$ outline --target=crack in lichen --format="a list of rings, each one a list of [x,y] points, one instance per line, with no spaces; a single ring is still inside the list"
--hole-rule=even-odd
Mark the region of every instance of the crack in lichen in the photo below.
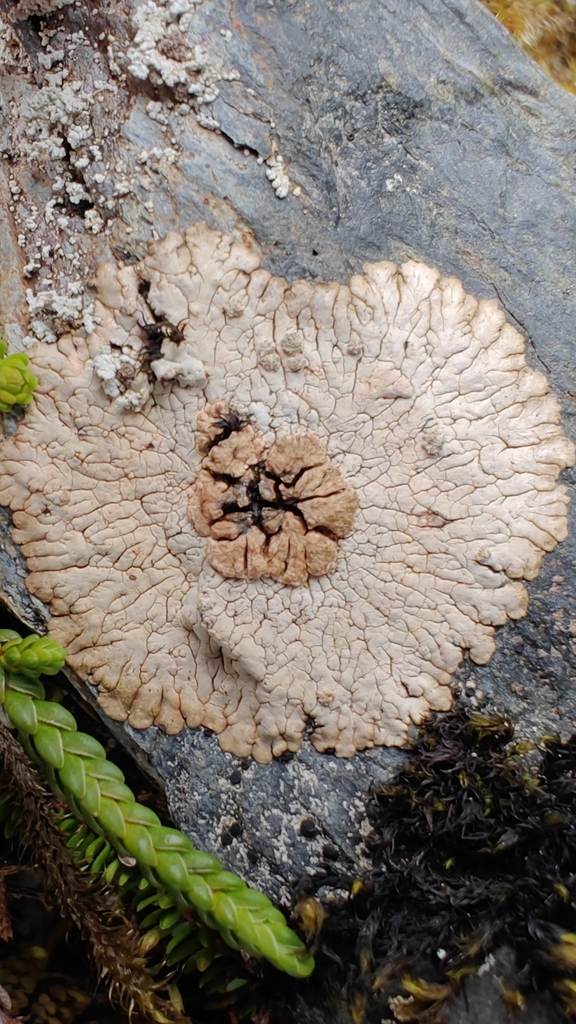
[[[251,425],[217,401],[199,416],[200,437],[198,448],[206,453],[191,493],[190,518],[200,534],[208,537],[207,559],[224,577],[254,579],[267,576],[293,586],[303,585],[310,576],[321,576],[334,568],[339,555],[338,540],[350,534],[358,501],[353,490],[327,456],[324,444],[312,434],[290,435],[266,445]]]

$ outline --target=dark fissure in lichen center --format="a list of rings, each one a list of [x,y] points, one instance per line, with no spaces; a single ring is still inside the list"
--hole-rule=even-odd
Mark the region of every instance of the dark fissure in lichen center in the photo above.
[[[286,481],[282,480],[266,471],[263,462],[252,468],[253,478],[247,485],[243,486],[238,479],[226,474],[213,474],[215,480],[221,480],[234,489],[241,487],[245,490],[247,501],[225,502],[222,507],[223,517],[232,516],[236,522],[242,523],[242,532],[247,532],[252,525],[258,527],[267,534],[277,532],[271,526],[272,520],[276,519],[275,515],[270,516],[270,513],[284,513],[289,512],[296,516],[306,525],[304,514],[298,505],[298,501],[305,501],[305,498],[283,496],[280,491],[281,484],[287,486]],[[305,471],[305,467],[292,478],[288,486],[295,486]],[[274,490],[274,499],[262,497],[261,489],[262,483],[267,491]],[[316,527],[317,531],[335,540],[335,536],[328,528]]]

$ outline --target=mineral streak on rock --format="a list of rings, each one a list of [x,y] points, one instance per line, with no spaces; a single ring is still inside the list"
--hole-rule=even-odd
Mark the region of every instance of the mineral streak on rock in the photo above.
[[[526,366],[523,340],[493,302],[477,302],[458,283],[419,263],[368,265],[347,284],[288,282],[265,271],[251,248],[198,224],[182,238],[173,234],[154,244],[141,264],[99,271],[93,333],[64,336],[56,346],[30,349],[41,388],[16,433],[3,441],[0,500],[14,510],[15,536],[28,562],[30,591],[51,606],[51,635],[69,648],[72,668],[98,686],[106,713],[140,728],[156,723],[174,734],[185,724],[214,729],[225,749],[263,761],[299,745],[309,722],[315,747],[345,756],[375,744],[401,745],[411,722],[451,704],[450,678],[466,651],[480,664],[492,655],[494,627],[526,613],[527,595],[521,581],[536,576],[543,558],[566,534],[566,493],[555,481],[575,455],[559,425],[559,406],[542,375]],[[285,579],[295,561],[284,558],[282,580],[258,563],[263,535],[302,552],[310,578]],[[146,361],[142,325],[155,317],[174,328],[161,343],[161,357],[175,368],[156,379]],[[224,542],[235,544],[236,515],[245,529],[238,579],[227,577],[213,567]],[[308,553],[305,539],[327,524],[324,488],[334,496],[344,499],[341,521],[332,509],[323,537],[339,551],[330,573],[327,547]],[[246,553],[254,524],[247,521],[243,480],[258,476],[258,543]],[[120,382],[102,380],[103,353]],[[359,498],[352,524],[351,492]],[[283,530],[273,534],[274,512]]]
[[[207,561],[225,577],[251,580],[268,577],[294,587],[306,584],[310,576],[321,576],[334,568],[339,553],[337,541],[351,532],[358,499],[353,489],[327,456],[325,443],[311,434],[289,434],[267,446],[251,424],[245,424],[221,402],[216,402],[197,418],[207,432],[200,434],[199,449],[208,451],[191,491],[190,510],[191,520],[199,535],[207,537]]]

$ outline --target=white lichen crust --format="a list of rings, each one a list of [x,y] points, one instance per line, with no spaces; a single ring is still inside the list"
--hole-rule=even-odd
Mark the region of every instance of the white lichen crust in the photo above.
[[[477,302],[459,284],[418,263],[368,265],[347,284],[285,281],[265,271],[251,248],[198,224],[183,238],[170,234],[138,266],[99,270],[94,333],[63,336],[55,347],[30,350],[40,391],[15,434],[3,441],[0,500],[14,510],[15,537],[27,558],[29,590],[51,606],[51,634],[69,649],[71,666],[99,686],[102,708],[140,728],[154,723],[174,734],[186,723],[215,730],[224,749],[263,760],[299,746],[308,723],[315,747],[345,756],[375,744],[403,744],[410,723],[451,704],[450,679],[467,650],[476,663],[486,663],[494,650],[494,627],[525,615],[528,595],[520,580],[536,577],[543,558],[566,534],[567,495],[556,479],[575,456],[559,425],[559,406],[542,375],[526,366],[523,340],[493,302]],[[188,518],[192,489],[205,457],[198,449],[197,416],[218,401],[251,425],[268,449],[284,437],[313,435],[324,443],[328,458],[359,498],[350,532],[340,540],[333,569],[295,586],[270,577],[227,579],[207,563],[205,543]],[[142,345],[142,280],[150,283],[147,301],[157,318],[179,327],[162,356],[177,367],[139,391],[142,403],[125,398],[144,369],[136,358],[119,397],[106,395],[94,368],[114,346],[127,357]],[[184,343],[186,368],[177,354]]]

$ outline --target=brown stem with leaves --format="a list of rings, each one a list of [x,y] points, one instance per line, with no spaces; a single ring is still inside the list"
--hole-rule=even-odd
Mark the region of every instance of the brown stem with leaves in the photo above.
[[[5,777],[2,781],[13,795],[19,818],[19,838],[32,847],[36,861],[45,869],[48,886],[90,947],[93,960],[101,977],[106,979],[111,997],[131,1011],[135,1009],[160,1024],[188,1021],[157,995],[157,987],[138,951],[140,935],[134,925],[125,918],[117,903],[88,877],[76,868],[53,820],[56,803],[27,759],[21,747],[4,724],[0,723],[0,767]]]

